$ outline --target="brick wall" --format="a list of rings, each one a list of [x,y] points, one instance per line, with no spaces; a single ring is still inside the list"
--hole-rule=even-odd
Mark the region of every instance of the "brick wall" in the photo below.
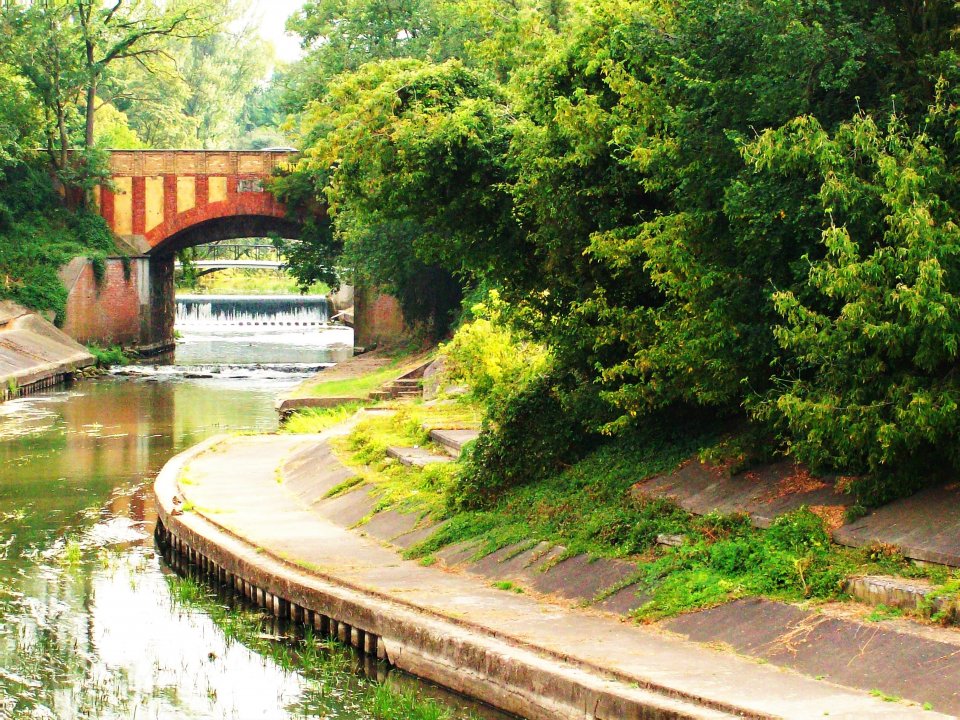
[[[127,264],[119,259],[107,259],[104,277],[98,282],[92,263],[82,260],[74,261],[62,275],[69,292],[63,331],[83,344],[95,343],[104,346],[116,344],[131,348],[152,346],[172,340],[173,320],[172,282],[167,283],[166,271],[172,273],[172,262],[160,263],[144,258],[133,258]]]
[[[408,331],[398,302],[394,297],[381,293],[375,288],[354,287],[354,311],[355,345],[367,347],[376,344],[392,344],[406,339]]]

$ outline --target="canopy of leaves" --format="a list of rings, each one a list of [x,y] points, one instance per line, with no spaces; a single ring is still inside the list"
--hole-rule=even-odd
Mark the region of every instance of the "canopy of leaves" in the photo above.
[[[816,465],[878,476],[902,471],[934,452],[954,457],[956,392],[950,371],[956,360],[954,236],[957,125],[954,121],[958,8],[947,0],[907,5],[877,0],[767,0],[751,3],[710,0],[595,0],[585,5],[518,6],[492,22],[482,2],[355,3],[309,3],[293,24],[324,75],[301,95],[300,136],[308,155],[300,169],[329,210],[326,263],[338,261],[401,295],[428,265],[450,273],[466,285],[496,287],[514,310],[514,321],[551,350],[555,394],[570,387],[604,401],[583,417],[584,429],[614,432],[681,408],[721,416],[750,415],[783,449]],[[479,50],[493,36],[517,41],[505,64]],[[443,24],[454,5],[469,22]]]

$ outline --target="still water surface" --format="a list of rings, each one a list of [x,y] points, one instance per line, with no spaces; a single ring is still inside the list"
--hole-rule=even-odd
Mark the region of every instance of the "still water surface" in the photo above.
[[[216,337],[215,333],[185,339],[172,366],[80,383],[71,388],[0,405],[0,718],[114,719],[199,718],[209,719],[368,718],[355,697],[366,680],[316,676],[263,651],[262,637],[248,643],[228,626],[231,613],[182,602],[168,568],[157,555],[151,538],[155,519],[151,484],[160,468],[174,454],[215,433],[237,430],[266,431],[276,429],[275,396],[305,377],[309,368],[340,359],[350,351],[299,342],[284,355],[285,364],[276,365],[275,342],[267,342],[266,364],[258,363],[256,342]],[[454,717],[474,717],[461,700],[444,698]],[[227,355],[227,368],[214,362]],[[342,335],[323,342],[342,343]]]

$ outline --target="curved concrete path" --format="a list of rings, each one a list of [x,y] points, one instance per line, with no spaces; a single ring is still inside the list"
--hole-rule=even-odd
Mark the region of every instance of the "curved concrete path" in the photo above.
[[[613,615],[568,607],[489,587],[482,578],[403,560],[393,548],[333,524],[308,508],[285,484],[281,469],[299,454],[312,458],[318,474],[336,471],[349,475],[331,454],[318,453],[318,446],[343,428],[318,436],[269,435],[216,438],[172,460],[156,482],[162,522],[171,531],[238,573],[247,573],[274,593],[308,608],[311,602],[326,603],[326,612],[341,612],[368,632],[378,634],[389,658],[395,665],[529,718],[721,718],[725,717],[940,718],[947,716],[813,679],[721,651],[708,649],[649,628],[632,625]],[[195,510],[177,515],[173,498],[179,492]]]

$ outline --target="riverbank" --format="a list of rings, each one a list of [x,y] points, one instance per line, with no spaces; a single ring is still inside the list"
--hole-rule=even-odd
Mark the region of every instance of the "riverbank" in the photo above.
[[[326,408],[370,402],[370,394],[385,384],[414,370],[428,362],[434,351],[408,352],[391,349],[379,349],[356,355],[316,374],[277,400],[277,410],[281,417],[286,417],[296,411],[314,408]]]
[[[77,371],[95,364],[95,357],[83,347],[38,314],[9,301],[0,301],[0,399],[7,400],[52,387],[72,377]]]
[[[625,625],[617,615],[572,606],[557,594],[535,596],[463,571],[455,563],[426,565],[400,558],[400,543],[384,544],[389,537],[408,545],[423,537],[415,518],[391,512],[355,530],[346,529],[372,514],[368,501],[351,491],[362,481],[331,454],[329,442],[345,430],[343,426],[320,436],[263,436],[213,440],[178,457],[164,469],[157,481],[162,541],[193,558],[218,581],[234,584],[259,603],[321,628],[332,629],[367,649],[377,651],[398,666],[528,718],[731,717],[913,717],[937,717],[933,713],[868,692],[797,674],[681,639],[663,629]]]

